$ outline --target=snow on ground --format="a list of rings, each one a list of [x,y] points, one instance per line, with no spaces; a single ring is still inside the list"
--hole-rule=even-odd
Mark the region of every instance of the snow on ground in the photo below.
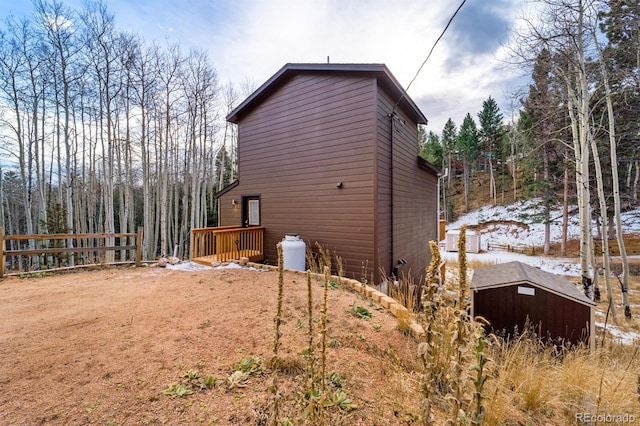
[[[468,260],[476,260],[490,264],[520,261],[550,272],[570,276],[580,276],[580,267],[577,259],[569,258],[553,258],[527,255],[497,250],[486,251],[491,244],[517,246],[540,247],[544,245],[544,225],[542,221],[543,206],[539,200],[525,200],[506,206],[486,206],[462,216],[457,220],[447,225],[447,230],[457,230],[464,224],[471,226],[481,224],[485,224],[481,232],[481,243],[482,253],[468,253]],[[624,233],[640,233],[640,208],[622,213],[622,221]],[[562,208],[556,208],[551,211],[551,230],[550,239],[552,243],[561,241],[562,231]],[[569,207],[576,212],[569,216],[568,233],[568,239],[579,239],[579,229],[577,207]],[[443,258],[447,260],[457,259],[457,252],[443,252]]]
[[[496,221],[504,222],[501,224],[495,224],[487,228],[482,237],[484,248],[487,243],[536,246],[543,246],[544,240],[543,207],[540,200],[524,200],[507,206],[486,206],[462,216],[457,220],[447,225],[447,229],[459,229],[463,223],[469,226]],[[621,213],[622,226],[625,234],[640,233],[640,208]],[[562,223],[562,207],[551,209],[551,233],[550,238],[553,243],[561,241]],[[569,217],[568,232],[568,239],[579,239],[579,228],[577,206],[570,206],[569,210],[573,212]],[[596,225],[594,221],[593,226],[595,231]]]
[[[578,259],[566,258],[551,258],[536,256],[532,256],[511,252],[492,250],[493,251],[478,253],[467,253],[467,257],[468,261],[477,261],[482,263],[491,264],[505,263],[515,261],[519,261],[526,264],[540,268],[542,270],[560,275],[569,276],[580,276],[580,266]],[[449,252],[443,251],[441,253],[443,260],[448,260],[457,261],[457,252]]]
[[[175,264],[176,265],[168,264],[166,266],[167,268],[172,270],[187,271],[202,271],[206,270],[235,269],[245,269],[259,271],[263,270],[252,267],[240,266],[239,264],[233,263],[228,263],[213,267],[203,265],[193,262],[189,261],[186,261]]]
[[[617,343],[626,345],[639,344],[640,342],[640,334],[632,331],[624,331],[620,329],[620,328],[610,324],[606,324],[606,330],[608,331],[610,339]],[[605,323],[597,322],[596,320],[595,325],[596,327],[597,339],[602,339],[602,329],[605,328]]]

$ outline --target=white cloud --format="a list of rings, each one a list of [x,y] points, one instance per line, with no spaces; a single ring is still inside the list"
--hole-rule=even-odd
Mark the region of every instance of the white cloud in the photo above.
[[[414,76],[459,3],[409,0],[192,0],[187,8],[180,2],[169,0],[142,0],[132,3],[126,0],[109,0],[119,28],[138,32],[148,40],[179,42],[186,48],[202,48],[207,50],[221,82],[230,82],[238,86],[247,81],[261,85],[287,62],[325,62],[328,55],[332,63],[385,63],[405,88]],[[482,101],[490,95],[496,99],[505,116],[510,116],[506,94],[513,89],[507,86],[515,77],[513,70],[503,69],[500,59],[506,56],[498,38],[505,36],[505,25],[514,25],[528,3],[523,0],[480,1],[466,3],[409,90],[409,94],[430,120],[429,129],[439,133],[449,116],[459,125],[467,111],[475,116],[481,108]],[[66,0],[72,5],[81,9],[80,0]],[[477,43],[478,37],[486,37],[482,43]]]
[[[385,63],[405,88],[412,79],[458,4],[446,2],[417,2],[410,0],[382,1],[374,3],[361,1],[285,0],[269,1],[252,0],[244,2],[225,20],[217,35],[215,45],[210,45],[210,53],[222,80],[236,83],[248,79],[260,85],[287,62],[325,62],[328,55],[332,63]],[[452,40],[454,35],[447,32],[408,92],[430,120],[430,129],[439,133],[449,116],[460,123],[467,111],[474,115],[480,110],[482,101],[491,95],[499,101],[504,95],[497,82],[507,77],[494,53],[476,54],[461,54]],[[455,109],[433,108],[439,99],[443,105],[450,104],[449,99],[456,99]],[[502,13],[513,15],[513,11],[503,9]],[[454,70],[447,65],[457,62]],[[422,99],[426,102],[422,105],[417,99]]]

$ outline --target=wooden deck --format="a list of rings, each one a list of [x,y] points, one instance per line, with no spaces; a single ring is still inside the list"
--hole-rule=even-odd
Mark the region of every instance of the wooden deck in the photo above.
[[[191,260],[196,263],[211,266],[215,263],[220,262],[227,262],[231,260],[239,260],[244,257],[248,258],[251,262],[258,262],[264,260],[263,240],[264,236],[264,227],[251,227],[247,228],[231,227],[213,227],[211,228],[203,228],[193,229],[191,233],[191,245],[192,249]]]
[[[207,266],[212,266],[219,262],[225,262],[231,260],[237,260],[244,257],[248,258],[252,262],[258,262],[264,260],[264,256],[263,253],[253,250],[241,250],[239,257],[237,253],[224,253],[220,256],[216,255],[216,254],[198,257],[199,258],[193,258],[192,262]],[[217,260],[219,259],[227,259],[225,260]]]

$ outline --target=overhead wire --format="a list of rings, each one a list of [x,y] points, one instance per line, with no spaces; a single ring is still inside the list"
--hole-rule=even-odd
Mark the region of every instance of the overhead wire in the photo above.
[[[432,54],[435,48],[446,32],[455,18],[466,2],[466,0],[463,0],[458,7],[451,17],[448,21],[445,27],[441,33],[432,46],[427,56],[417,71],[415,75],[406,87],[405,92],[407,92],[420,73],[424,66],[427,62]],[[394,107],[401,101],[405,94],[401,94],[403,95],[399,98]]]

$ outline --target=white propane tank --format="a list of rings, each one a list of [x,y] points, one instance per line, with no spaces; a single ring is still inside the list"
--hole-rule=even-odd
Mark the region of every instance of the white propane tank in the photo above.
[[[303,240],[299,238],[299,234],[286,234],[281,243],[282,244],[283,258],[283,268],[288,269],[302,271],[306,270],[306,246]]]

